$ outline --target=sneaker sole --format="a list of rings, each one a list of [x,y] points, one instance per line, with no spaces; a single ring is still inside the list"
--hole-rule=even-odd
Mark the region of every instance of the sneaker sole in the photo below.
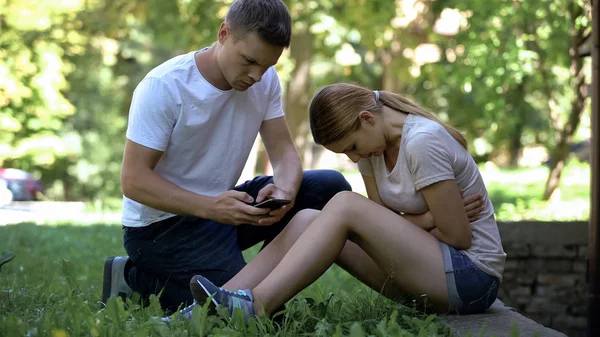
[[[121,298],[124,303],[131,294],[119,291],[118,284],[119,286],[119,274],[114,269],[115,263],[119,263],[118,259],[122,258],[117,256],[115,257],[111,257],[106,260],[104,266],[103,289],[102,293],[101,308],[105,307],[106,303],[110,297],[117,296]]]
[[[193,276],[190,282],[190,289],[194,298],[199,305],[202,306],[205,304],[207,297],[208,299],[211,295],[208,291],[198,280],[197,276]],[[214,298],[212,298],[211,301],[215,308],[218,304]]]
[[[106,260],[104,264],[103,287],[101,302],[101,308],[104,308],[108,299],[110,296],[110,292],[112,284],[112,266],[114,261],[114,257],[111,257]]]

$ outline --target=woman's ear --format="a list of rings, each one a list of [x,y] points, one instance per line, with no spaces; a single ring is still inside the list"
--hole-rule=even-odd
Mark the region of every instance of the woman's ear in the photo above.
[[[370,124],[368,125],[373,125],[375,122],[375,117],[371,112],[367,111],[361,111],[358,116],[358,117],[362,124],[362,122]]]

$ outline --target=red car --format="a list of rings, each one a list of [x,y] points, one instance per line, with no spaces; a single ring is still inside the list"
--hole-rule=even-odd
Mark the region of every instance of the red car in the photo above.
[[[0,168],[0,179],[5,181],[8,189],[12,194],[12,201],[27,201],[38,200],[44,191],[43,185],[29,173],[20,169],[8,168]]]

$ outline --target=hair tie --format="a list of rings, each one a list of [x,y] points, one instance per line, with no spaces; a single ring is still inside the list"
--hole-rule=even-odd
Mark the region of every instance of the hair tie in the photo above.
[[[379,91],[377,90],[372,91],[374,92],[375,96],[375,100],[378,101],[379,101],[380,95]]]

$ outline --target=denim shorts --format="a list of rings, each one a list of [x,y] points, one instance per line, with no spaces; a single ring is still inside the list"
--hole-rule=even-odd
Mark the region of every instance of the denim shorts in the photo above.
[[[446,280],[448,290],[449,302],[449,309],[448,313],[467,314],[483,312],[490,307],[497,297],[500,281],[496,278],[484,272],[477,267],[466,254],[444,243],[440,242],[444,261]]]

